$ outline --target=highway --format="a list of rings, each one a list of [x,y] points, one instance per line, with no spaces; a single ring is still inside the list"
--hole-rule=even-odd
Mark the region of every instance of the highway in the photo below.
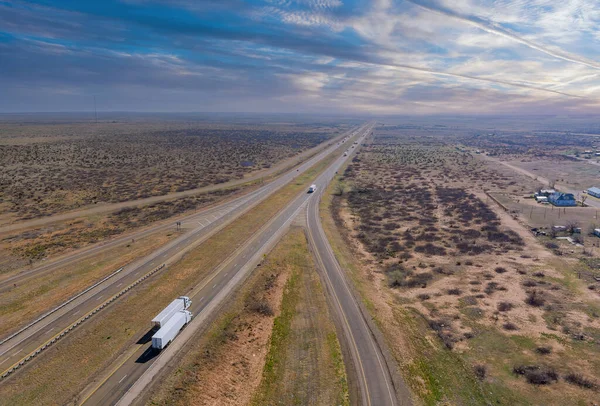
[[[355,374],[360,391],[361,400],[360,405],[384,406],[407,405],[411,404],[409,397],[398,400],[394,388],[394,384],[384,356],[352,292],[347,277],[336,259],[330,244],[323,230],[319,213],[319,204],[323,191],[321,187],[306,205],[307,217],[308,238],[327,291],[331,306],[337,314],[340,326],[343,331],[343,337],[339,339],[344,341],[351,356]],[[402,393],[409,393],[405,389]]]
[[[155,382],[161,370],[181,349],[218,309],[231,293],[250,273],[262,259],[262,255],[268,252],[285,233],[293,220],[305,207],[308,202],[315,199],[315,195],[302,191],[286,208],[281,211],[239,248],[216,269],[210,277],[198,286],[191,289],[187,294],[192,300],[191,312],[195,315],[194,319],[166,349],[159,353],[151,349],[150,331],[114,365],[107,375],[98,383],[82,393],[81,402],[86,405],[103,405],[112,404],[129,405],[150,385]],[[345,157],[340,150],[340,155],[313,183],[320,189],[324,188],[337,171],[351,155]],[[370,133],[372,125],[362,127],[359,134],[364,135]],[[346,143],[350,149],[350,142]]]
[[[324,148],[324,144],[329,144],[340,139],[340,135],[334,139],[326,141],[291,158],[278,163],[267,169],[263,169],[252,173],[247,176],[240,179],[234,179],[224,183],[210,185],[205,187],[162,195],[115,203],[101,203],[90,206],[80,208],[74,211],[48,216],[26,220],[0,226],[0,234],[9,233],[30,228],[39,227],[58,222],[70,220],[86,216],[112,212],[128,207],[142,206],[158,202],[191,196],[237,186],[285,172],[298,164],[302,161],[311,157]],[[349,133],[355,129],[350,129],[343,134]]]
[[[337,142],[346,136],[364,130],[366,125],[338,137],[332,145],[299,166],[260,188],[227,204],[223,207],[211,209],[208,213],[198,214],[196,227],[189,232],[173,240],[155,251],[151,254],[124,267],[122,271],[75,300],[44,318],[37,323],[9,338],[4,337],[0,346],[0,371],[7,370],[48,341],[56,337],[85,314],[99,305],[145,274],[162,265],[176,262],[187,252],[213,235],[228,224],[317,163],[340,147]],[[11,331],[5,328],[7,335]]]
[[[174,221],[181,221],[183,226],[189,228],[195,228],[199,224],[207,224],[215,216],[221,216],[223,211],[227,210],[231,205],[244,204],[246,197],[242,196],[212,205],[192,214],[181,217],[176,217],[163,221],[140,230],[99,243],[54,259],[45,264],[7,276],[0,275],[0,293],[9,289],[15,284],[21,284],[30,278],[52,272],[72,263],[88,258],[121,245],[127,244],[133,239],[137,240],[167,229],[172,229]],[[322,144],[293,158],[299,162],[304,157],[313,155],[326,148]],[[21,222],[0,228],[0,235],[5,228],[14,231],[18,229],[30,227],[28,222]],[[146,201],[147,199],[142,199],[138,201],[122,202],[118,208],[129,207],[152,203]],[[327,142],[327,145],[336,143],[357,128],[354,128]],[[270,169],[269,173],[276,173],[282,170],[283,165],[289,166],[290,162],[286,161]],[[177,194],[162,196],[155,196],[149,199],[158,198],[164,200],[182,197]],[[244,179],[245,183],[268,175],[261,172],[260,176]],[[200,193],[200,190],[182,192],[185,196]],[[228,184],[216,185],[215,190],[232,186]],[[70,218],[81,217],[82,213],[75,216],[71,213],[67,213]],[[42,220],[48,222],[51,218],[46,217],[32,221]],[[105,211],[113,211],[117,209],[109,210],[104,205],[101,209]],[[64,218],[57,218],[51,222],[64,221]],[[288,173],[297,168],[293,167]]]

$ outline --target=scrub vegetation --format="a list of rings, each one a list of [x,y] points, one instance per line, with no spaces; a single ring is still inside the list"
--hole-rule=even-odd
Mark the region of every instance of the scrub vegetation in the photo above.
[[[552,403],[587,404],[598,396],[600,312],[600,298],[596,289],[597,282],[576,278],[582,262],[570,258],[560,258],[546,248],[524,227],[486,195],[485,190],[513,193],[516,189],[530,186],[531,180],[519,174],[496,170],[471,153],[454,147],[442,130],[437,135],[386,126],[377,129],[374,137],[360,151],[337,181],[345,186],[343,193],[333,184],[325,204],[328,235],[362,295],[368,309],[373,312],[415,397],[426,404],[527,404]],[[539,386],[548,388],[540,393]]]
[[[331,125],[309,124],[231,124],[192,122],[158,122],[154,123],[84,123],[62,124],[40,123],[27,125],[6,123],[0,125],[0,202],[6,214],[10,214],[13,221],[50,215],[101,202],[120,202],[193,189],[241,178],[252,172],[269,167],[275,163],[315,146],[336,134],[340,128]]]

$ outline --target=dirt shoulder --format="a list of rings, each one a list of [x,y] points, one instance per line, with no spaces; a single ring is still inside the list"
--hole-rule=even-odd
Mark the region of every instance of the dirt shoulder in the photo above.
[[[267,256],[263,264],[235,296],[219,318],[212,323],[208,333],[201,335],[176,368],[151,395],[147,404],[202,405],[293,404],[346,404],[344,367],[332,323],[328,317],[324,295],[318,283],[318,277],[309,253],[306,239],[302,228],[294,227]]]

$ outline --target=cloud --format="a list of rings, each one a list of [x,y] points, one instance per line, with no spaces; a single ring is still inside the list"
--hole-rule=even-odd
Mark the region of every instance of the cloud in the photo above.
[[[200,110],[207,109],[276,111],[437,113],[550,111],[591,112],[599,106],[600,80],[593,51],[599,43],[596,7],[577,0],[410,0],[351,0],[206,0],[106,0],[102,3],[68,0],[0,1],[0,86],[7,101],[0,102],[0,110],[30,109],[78,109],[86,95],[97,94],[109,109],[142,110]],[[570,26],[568,36],[557,35]]]
[[[475,16],[462,14],[447,8],[441,7],[433,3],[427,1],[413,0],[405,0],[421,8],[464,22],[487,32],[509,39],[550,56],[564,60],[564,61],[576,63],[596,69],[600,69],[600,63],[596,61],[591,60],[564,51],[559,48],[547,46],[533,42],[518,34],[491,21]]]

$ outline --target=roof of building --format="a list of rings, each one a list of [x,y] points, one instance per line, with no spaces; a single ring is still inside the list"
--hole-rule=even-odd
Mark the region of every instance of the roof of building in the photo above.
[[[591,187],[587,189],[588,192],[597,193],[595,194],[600,194],[600,188],[596,187]]]
[[[551,195],[552,200],[553,199],[556,200],[575,200],[574,194],[570,193],[556,192]]]

